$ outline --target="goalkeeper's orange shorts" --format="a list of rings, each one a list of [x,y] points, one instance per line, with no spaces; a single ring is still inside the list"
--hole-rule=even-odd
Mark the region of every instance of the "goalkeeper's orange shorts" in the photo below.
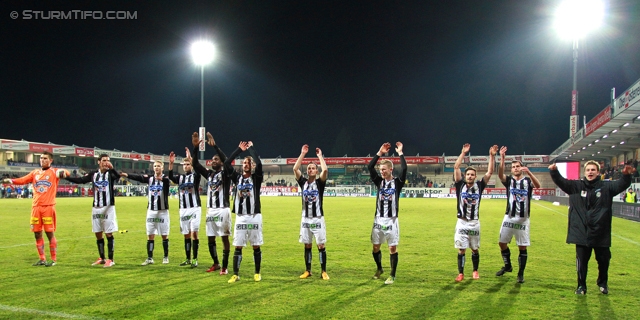
[[[49,206],[36,206],[32,207],[31,221],[30,222],[32,232],[40,232],[43,230],[46,232],[54,232],[56,228],[56,218],[55,205]]]

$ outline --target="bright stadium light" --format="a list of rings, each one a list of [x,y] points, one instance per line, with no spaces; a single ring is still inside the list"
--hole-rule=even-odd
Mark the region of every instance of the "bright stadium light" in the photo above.
[[[216,55],[216,51],[215,46],[211,42],[202,40],[195,42],[191,45],[191,52],[193,60],[196,65],[200,66],[201,70],[201,124],[199,130],[200,135],[200,139],[204,140],[205,131],[204,124],[204,66],[208,65],[214,60]],[[204,142],[200,146],[200,159],[203,160],[204,158]]]
[[[196,41],[191,46],[191,53],[195,64],[199,66],[205,66],[209,64],[214,60],[216,55],[216,51],[215,47],[212,42],[206,41]]]
[[[571,39],[573,42],[573,84],[570,123],[570,139],[579,130],[577,77],[578,51],[579,43],[579,39],[583,37],[588,33],[599,27],[602,23],[605,11],[603,2],[599,0],[566,0],[561,3],[556,12],[554,25],[556,30],[562,38]]]

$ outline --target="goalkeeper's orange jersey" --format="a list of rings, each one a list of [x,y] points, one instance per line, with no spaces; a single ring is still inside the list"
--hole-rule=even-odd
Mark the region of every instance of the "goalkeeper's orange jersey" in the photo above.
[[[18,178],[12,179],[12,183],[18,185],[24,185],[29,183],[33,183],[33,207],[40,206],[46,206],[55,205],[55,200],[59,179],[56,175],[56,169],[50,167],[46,170],[38,169],[34,170],[25,176]]]

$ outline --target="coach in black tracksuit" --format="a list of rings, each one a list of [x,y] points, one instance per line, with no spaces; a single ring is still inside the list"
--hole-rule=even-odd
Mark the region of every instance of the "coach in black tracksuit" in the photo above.
[[[549,166],[551,176],[555,184],[566,193],[569,194],[569,206],[567,243],[576,245],[576,264],[578,279],[578,287],[574,293],[579,294],[586,294],[586,281],[588,264],[592,250],[595,251],[599,271],[597,284],[603,294],[608,294],[608,269],[611,256],[610,248],[611,244],[612,203],[613,197],[626,190],[630,185],[634,169],[630,166],[624,167],[622,178],[616,181],[601,181],[599,173],[599,164],[594,161],[588,161],[584,166],[584,180],[567,180],[560,175],[555,164]]]

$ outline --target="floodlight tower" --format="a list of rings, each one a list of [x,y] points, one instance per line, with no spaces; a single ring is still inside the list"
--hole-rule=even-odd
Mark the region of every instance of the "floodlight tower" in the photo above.
[[[579,125],[578,108],[577,74],[578,58],[579,39],[600,26],[604,15],[604,4],[599,0],[566,0],[561,3],[556,12],[555,19],[555,28],[562,38],[572,39],[573,43],[573,84],[570,123],[570,139],[578,130]]]
[[[204,141],[205,140],[204,113],[204,76],[203,78],[204,67],[209,64],[214,60],[216,53],[216,49],[212,42],[204,40],[199,41],[195,42],[191,45],[191,52],[193,60],[196,65],[200,66],[201,70],[201,124],[199,130],[199,136],[200,140]],[[200,154],[200,159],[204,160],[205,143],[203,142],[199,146]]]

